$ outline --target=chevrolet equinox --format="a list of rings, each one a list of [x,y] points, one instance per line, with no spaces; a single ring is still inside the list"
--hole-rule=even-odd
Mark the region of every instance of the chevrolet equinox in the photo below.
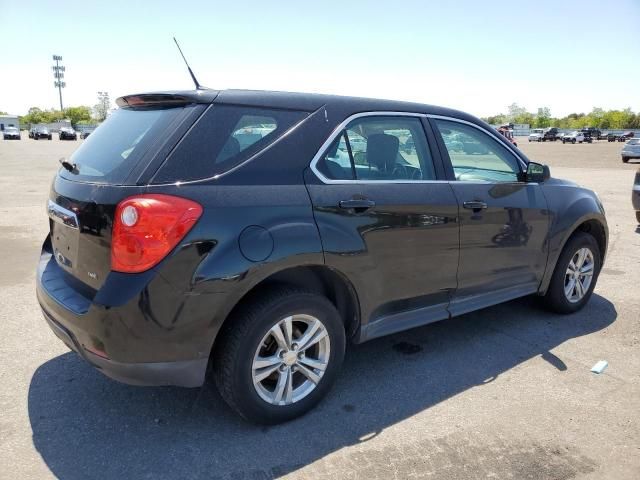
[[[557,313],[573,313],[590,299],[604,260],[609,235],[603,208],[595,193],[568,181],[551,178],[548,167],[533,162],[487,124],[461,111],[413,103],[298,93],[205,90],[143,94],[119,97],[118,109],[65,161],[54,178],[48,199],[49,233],[43,245],[37,275],[37,297],[49,326],[66,345],[111,378],[131,384],[197,387],[212,377],[226,403],[252,422],[275,423],[289,420],[309,410],[326,394],[338,375],[348,341],[358,343],[532,294]]]

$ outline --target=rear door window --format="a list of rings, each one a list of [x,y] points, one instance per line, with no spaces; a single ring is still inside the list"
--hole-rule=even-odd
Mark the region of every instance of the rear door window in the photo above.
[[[184,111],[186,107],[138,109],[121,108],[112,113],[81,145],[67,161],[76,165],[76,169],[73,173],[65,169],[60,169],[60,176],[71,180],[98,183],[120,184],[124,182],[133,169],[152,144],[163,138],[166,129],[179,114]]]
[[[244,162],[274,142],[293,126],[308,116],[308,112],[227,105],[213,105],[201,117],[168,157],[153,179],[153,183],[162,183],[210,178],[228,171]]]
[[[435,180],[436,176],[432,158],[422,124],[418,118],[386,116],[371,116],[353,120],[333,143],[317,164],[317,169],[329,180],[362,180],[370,182],[381,181],[394,181],[401,182],[408,181]]]

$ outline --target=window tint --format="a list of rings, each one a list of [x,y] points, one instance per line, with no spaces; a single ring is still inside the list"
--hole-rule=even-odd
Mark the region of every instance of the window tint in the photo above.
[[[221,163],[227,160],[233,156],[233,149],[227,147],[231,143],[235,145],[237,140],[238,152],[242,152],[263,138],[276,130],[278,126],[277,121],[273,116],[263,116],[247,114],[248,115],[242,115],[236,124],[228,141],[218,155],[215,163]]]
[[[441,120],[436,120],[435,124],[442,137],[454,170],[456,180],[460,181],[517,182],[520,169],[517,158],[498,142],[487,134],[471,126],[460,123]]]
[[[328,179],[354,179],[371,181],[382,180],[435,180],[435,173],[431,156],[420,120],[416,118],[392,117],[383,117],[366,117],[353,120],[333,143],[318,163],[318,168]]]
[[[318,162],[317,167],[322,174],[327,178],[335,180],[354,180],[352,164],[347,146],[345,132],[343,131],[334,141],[325,153],[321,160]]]
[[[156,141],[169,124],[185,108],[143,109],[130,109],[126,108],[115,110],[80,146],[68,160],[76,165],[77,173],[73,173],[64,169],[60,169],[60,176],[77,181],[86,181],[100,183],[119,183],[123,182],[152,143]],[[35,130],[47,131],[44,127],[39,127]]]
[[[171,154],[153,179],[154,183],[195,180],[212,177],[225,172],[240,164],[272,143],[295,124],[308,115],[306,112],[225,105],[214,105],[207,110],[186,135]]]

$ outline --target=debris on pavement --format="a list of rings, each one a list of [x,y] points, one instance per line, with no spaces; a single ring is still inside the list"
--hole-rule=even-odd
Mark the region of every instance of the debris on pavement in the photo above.
[[[608,362],[604,360],[600,360],[591,368],[591,372],[598,374],[602,373],[607,367],[608,366]]]

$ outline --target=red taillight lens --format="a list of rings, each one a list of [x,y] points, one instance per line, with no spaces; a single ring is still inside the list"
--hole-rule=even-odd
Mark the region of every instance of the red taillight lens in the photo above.
[[[159,263],[184,237],[197,221],[202,213],[202,207],[196,202],[179,197],[160,194],[145,194],[127,198],[119,203],[116,209],[112,233],[111,256],[111,269],[118,272],[135,273],[145,271]]]

